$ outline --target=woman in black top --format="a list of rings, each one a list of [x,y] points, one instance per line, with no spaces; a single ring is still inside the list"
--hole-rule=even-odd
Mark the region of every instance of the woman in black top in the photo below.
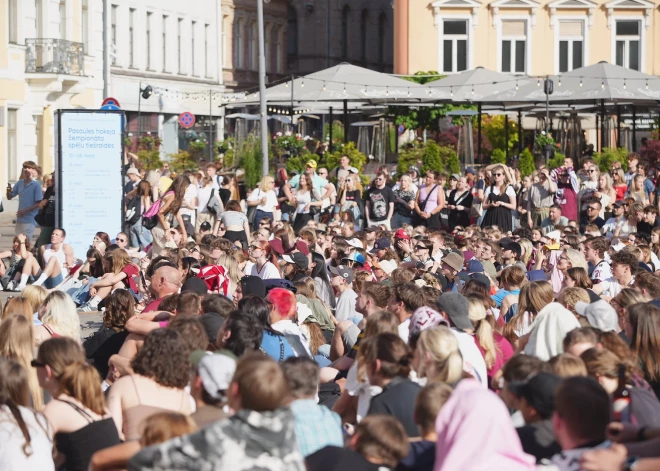
[[[447,202],[447,208],[449,209],[448,224],[450,228],[455,228],[456,226],[460,226],[464,228],[470,225],[470,214],[473,198],[465,176],[461,176],[458,180],[456,189],[452,190],[449,195]]]
[[[502,165],[497,165],[491,170],[495,182],[485,189],[485,200],[483,204],[483,209],[486,210],[481,227],[497,226],[503,234],[512,231],[513,227],[513,218],[512,213],[515,208],[516,199],[514,190],[509,184],[507,174]]]
[[[416,193],[412,188],[411,176],[405,174],[401,176],[399,183],[399,188],[393,191],[396,197],[394,208],[394,212],[391,223],[392,230],[402,227],[405,224],[411,225],[413,217],[413,210],[415,202]]]
[[[231,198],[231,190],[229,189],[231,182],[231,178],[225,175],[222,179],[221,187],[218,191],[218,195],[223,204],[223,208]]]
[[[360,183],[356,174],[349,174],[345,181],[345,188],[342,193],[339,200],[341,208],[341,212],[350,212],[352,213],[357,226],[361,218],[364,218],[364,203],[362,199],[362,188]]]

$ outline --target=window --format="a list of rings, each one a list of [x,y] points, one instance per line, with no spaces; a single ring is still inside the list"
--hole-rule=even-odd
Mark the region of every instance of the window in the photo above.
[[[162,22],[162,71],[167,73],[167,28],[168,16],[163,15]]]
[[[584,37],[584,22],[579,20],[573,20],[569,21],[559,21],[559,73],[571,71],[583,67]]]
[[[65,0],[60,0],[59,5],[59,31],[60,39],[67,39],[66,32],[66,22],[67,18],[66,13],[66,5]]]
[[[195,57],[196,51],[195,44],[196,32],[197,22],[193,21],[192,20],[191,31],[191,74],[195,76]]]
[[[210,28],[209,24],[205,24],[204,29],[204,77],[210,77],[209,72],[209,32]]]
[[[379,21],[379,48],[378,52],[379,62],[382,66],[385,62],[385,54],[386,36],[388,28],[388,22],[386,13],[381,13]]]
[[[221,49],[221,63],[224,68],[230,68],[233,64],[233,58],[232,60],[232,64],[230,64],[228,45],[229,45],[228,36],[230,29],[230,23],[228,15],[223,16],[222,31],[221,42],[222,40]]]
[[[242,42],[243,27],[243,23],[241,19],[235,19],[234,38],[234,64],[236,68],[243,68],[243,46]]]
[[[43,25],[43,7],[42,0],[35,0],[35,10],[36,14],[35,23],[36,33],[36,37],[42,37]]]
[[[342,12],[341,32],[342,44],[342,52],[341,56],[344,58],[348,58],[349,44],[349,29],[350,11],[350,7],[347,5],[345,5]]]
[[[18,161],[17,163],[18,155],[17,124],[17,109],[7,109],[7,143],[8,173],[10,180],[15,181],[19,178]]]
[[[111,5],[111,46],[113,51],[112,58],[112,65],[116,65],[117,61],[117,53],[116,49],[117,37],[117,5]]]
[[[526,20],[504,20],[502,24],[501,59],[501,71],[507,73],[526,73]]]
[[[442,71],[450,73],[455,72],[459,72],[467,70],[468,58],[468,20],[443,20],[443,42],[442,46],[443,50],[443,58]]]
[[[257,27],[256,22],[253,21],[249,26],[247,47],[246,54],[246,58],[245,62],[247,67],[251,70],[257,70]]]
[[[148,70],[153,70],[152,65],[151,51],[152,37],[151,33],[152,27],[152,20],[153,16],[152,12],[147,12],[146,17],[146,48],[147,64],[146,66]]]
[[[10,43],[18,43],[18,0],[8,0],[8,24],[9,28],[8,33],[8,39]]]
[[[270,31],[270,43],[269,66],[269,70],[273,73],[279,72],[278,62],[279,58],[279,50],[280,46],[279,35],[280,28],[276,25],[273,25]]]
[[[85,53],[89,54],[89,50],[88,41],[89,39],[88,35],[89,21],[89,7],[88,9],[89,0],[82,0],[81,30],[81,41],[83,44]]]
[[[178,71],[179,75],[183,73],[183,68],[182,45],[182,33],[183,19],[179,18],[177,24],[177,43]]]
[[[616,58],[615,56],[616,65],[639,71],[640,70],[641,54],[640,42],[641,40],[641,25],[640,21],[630,20],[620,20],[616,22],[615,50]]]
[[[287,22],[288,26],[287,37],[288,37],[287,46],[287,55],[298,55],[298,29],[297,12],[293,7],[289,6],[288,11],[288,18]]]
[[[130,8],[129,11],[129,39],[128,37],[129,43],[129,68],[135,68],[134,53],[134,29],[135,13],[135,9]]]
[[[368,32],[367,34],[368,28],[368,10],[364,9],[362,12],[361,17],[360,41],[361,45],[362,62],[366,63],[368,54],[367,48]]]
[[[264,26],[264,50],[266,71],[267,73],[271,72],[270,63],[271,50],[270,50],[272,39],[272,30],[275,27],[268,22],[266,22]]]

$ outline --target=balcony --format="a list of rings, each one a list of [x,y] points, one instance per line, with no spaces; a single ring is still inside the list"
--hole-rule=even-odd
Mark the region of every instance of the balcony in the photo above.
[[[39,38],[25,39],[26,47],[26,73],[66,75],[84,77],[84,44],[60,39]]]

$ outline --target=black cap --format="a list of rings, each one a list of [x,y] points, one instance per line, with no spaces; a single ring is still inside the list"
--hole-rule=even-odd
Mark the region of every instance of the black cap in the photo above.
[[[539,372],[524,382],[510,382],[507,386],[512,393],[520,398],[524,398],[530,406],[536,410],[542,419],[547,419],[551,417],[554,411],[554,404],[555,392],[561,380],[560,376],[545,372]]]
[[[212,227],[210,223],[207,221],[202,223],[201,222],[200,229],[202,231],[210,231]]]
[[[282,259],[288,263],[294,264],[303,270],[307,269],[309,265],[309,261],[307,257],[303,253],[299,252],[295,252],[283,255]]]
[[[208,288],[206,284],[202,279],[195,277],[191,277],[184,282],[181,289],[181,293],[188,292],[193,292],[198,294],[201,296],[205,296],[208,292]]]
[[[243,296],[253,295],[262,298],[266,296],[266,291],[263,280],[257,276],[245,276],[240,280],[242,291]]]
[[[208,337],[211,343],[215,343],[218,333],[224,323],[225,319],[220,314],[213,312],[209,312],[211,313],[206,313],[199,317],[200,320],[203,325]]]
[[[391,247],[391,243],[389,239],[387,238],[380,238],[375,241],[373,248],[370,252],[375,253],[379,250],[386,249]]]
[[[518,259],[522,254],[522,248],[520,244],[516,242],[509,238],[502,238],[499,245],[505,250],[510,250],[516,253]]]

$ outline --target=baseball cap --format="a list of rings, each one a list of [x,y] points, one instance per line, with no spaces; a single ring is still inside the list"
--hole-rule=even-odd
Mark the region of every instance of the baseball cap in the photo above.
[[[474,273],[462,272],[458,274],[458,278],[464,281],[464,282],[468,282],[471,278],[481,282],[486,286],[489,292],[491,285],[490,280],[485,274],[481,273]]]
[[[389,239],[387,238],[380,238],[375,241],[373,249],[372,248],[371,253],[375,253],[379,250],[386,249],[391,247],[391,243]]]
[[[435,310],[427,306],[423,306],[417,309],[416,309],[411,318],[409,328],[409,339],[413,338],[422,331],[439,325],[449,325],[442,315]]]
[[[612,331],[616,332],[618,327],[618,317],[614,308],[604,300],[600,300],[592,303],[587,303],[580,301],[575,304],[575,309],[578,314],[587,318],[587,320],[591,326],[599,329],[604,332]]]
[[[354,271],[350,268],[343,265],[340,265],[336,267],[329,267],[330,273],[335,276],[339,276],[345,279],[346,283],[351,284],[354,278]]]
[[[513,381],[506,385],[512,393],[520,398],[524,398],[528,403],[532,407],[538,412],[542,419],[547,419],[551,417],[554,411],[554,406],[555,392],[561,380],[560,376],[545,372],[538,372],[527,380],[519,382]]]
[[[365,265],[364,264],[366,260],[364,256],[358,252],[354,252],[349,255],[349,256],[342,258],[342,262],[349,260],[347,261],[352,261],[361,265]]]
[[[243,277],[240,280],[243,296],[253,295],[261,298],[265,297],[266,293],[264,282],[259,276],[248,275]]]
[[[474,259],[469,261],[467,269],[468,274],[469,273],[484,273],[484,267],[480,261]]]
[[[443,257],[442,256],[441,262],[449,266],[457,271],[461,271],[463,267],[464,262],[464,258],[460,255],[454,252],[451,252]]]
[[[618,207],[623,207],[625,205],[625,201],[623,200],[619,200],[614,203],[613,206]]]
[[[398,229],[395,233],[395,239],[398,239],[409,240],[410,238],[409,234],[403,229]]]
[[[368,227],[363,230],[365,232],[375,232],[379,230],[380,230],[378,226],[373,226],[373,225]]]
[[[450,178],[454,178],[455,180],[459,180],[460,178],[460,174],[454,173],[455,174],[451,174]]]
[[[191,362],[197,365],[197,372],[201,379],[205,391],[213,398],[219,400],[224,399],[224,393],[229,387],[236,369],[236,360],[225,353],[213,353],[197,350],[192,352],[190,356]]]
[[[201,222],[200,229],[202,231],[210,231],[212,227],[210,223],[207,221],[202,223]]]
[[[500,242],[500,247],[501,247],[505,250],[510,250],[516,253],[517,257],[520,257],[522,254],[522,248],[520,244],[516,242],[509,238],[503,238]]]
[[[204,296],[208,294],[208,289],[206,283],[202,279],[195,277],[191,277],[184,282],[181,288],[181,293],[188,292],[192,292],[197,294],[201,296]]]
[[[481,261],[481,263],[485,273],[493,279],[497,278],[497,270],[494,265],[493,262],[489,261]]]
[[[448,293],[444,293],[436,299],[436,305],[439,311],[447,313],[454,325],[459,329],[463,330],[470,329],[474,329],[474,326],[469,318],[468,312],[469,308],[467,299],[462,294],[450,292]]]
[[[465,173],[467,174],[471,174],[476,175],[476,170],[472,167],[468,167],[465,169]]]
[[[318,164],[317,163],[317,162],[311,159],[306,162],[306,167],[308,167],[316,169]]]
[[[138,169],[134,167],[131,167],[127,170],[126,175],[130,175],[132,174],[137,175],[139,176],[140,174]]]
[[[355,248],[364,249],[364,245],[359,239],[355,238],[352,238],[347,240],[346,239],[346,243],[351,246]]]
[[[287,254],[283,255],[282,259],[288,263],[294,264],[305,271],[309,265],[309,260],[305,255],[300,252],[293,252],[295,253]]]
[[[388,276],[397,268],[397,265],[395,261],[389,260],[375,261],[375,259],[372,263],[374,268],[383,270]]]

